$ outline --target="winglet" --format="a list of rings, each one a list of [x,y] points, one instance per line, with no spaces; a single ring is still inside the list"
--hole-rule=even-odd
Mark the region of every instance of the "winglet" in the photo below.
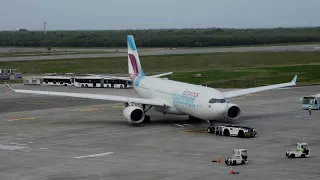
[[[297,76],[298,75],[295,75],[292,81],[292,82],[296,84]]]
[[[5,82],[4,82],[8,88],[9,87],[12,91],[15,91],[12,87]]]

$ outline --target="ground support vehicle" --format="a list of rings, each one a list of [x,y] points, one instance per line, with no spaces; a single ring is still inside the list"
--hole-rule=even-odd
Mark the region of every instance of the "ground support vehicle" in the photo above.
[[[245,149],[234,149],[233,152],[233,156],[229,157],[226,157],[225,161],[226,165],[230,166],[233,165],[237,165],[249,163],[248,162],[247,150]]]
[[[295,149],[291,149],[286,151],[286,157],[290,158],[294,158],[301,157],[301,158],[310,157],[310,149],[308,144],[306,143],[297,143],[296,147]]]
[[[215,135],[226,136],[231,136],[245,138],[250,138],[255,137],[256,133],[257,135],[257,130],[254,128],[242,126],[228,125],[211,125],[213,126],[209,126],[207,130],[208,133],[214,133]]]

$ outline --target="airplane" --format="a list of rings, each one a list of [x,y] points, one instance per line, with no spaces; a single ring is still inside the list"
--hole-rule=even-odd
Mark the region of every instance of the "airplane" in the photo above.
[[[61,92],[30,90],[14,89],[6,83],[7,86],[13,91],[17,93],[24,93],[71,97],[93,99],[120,102],[124,103],[123,116],[130,124],[137,124],[145,122],[150,122],[151,117],[146,114],[148,110],[152,108],[156,111],[164,114],[181,115],[188,115],[190,120],[201,120],[206,121],[211,125],[220,120],[231,122],[239,119],[241,112],[240,106],[229,101],[230,98],[232,98],[268,90],[296,85],[297,75],[295,75],[291,82],[284,83],[230,91],[226,92],[221,92],[216,89],[200,85],[192,84],[161,78],[161,75],[153,77],[151,76],[146,76],[141,65],[137,49],[133,35],[127,35],[128,59],[128,72],[132,81],[134,91],[135,91],[138,97],[132,97],[108,95],[80,93]]]

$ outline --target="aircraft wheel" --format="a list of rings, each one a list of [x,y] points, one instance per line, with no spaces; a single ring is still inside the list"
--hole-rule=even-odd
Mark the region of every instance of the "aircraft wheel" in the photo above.
[[[146,115],[145,116],[143,122],[146,123],[150,123],[151,121],[151,120],[150,116]]]
[[[240,130],[238,134],[238,137],[242,138],[247,137],[247,134],[244,133],[244,131]]]
[[[225,129],[223,133],[224,136],[230,136],[230,134],[229,130]]]

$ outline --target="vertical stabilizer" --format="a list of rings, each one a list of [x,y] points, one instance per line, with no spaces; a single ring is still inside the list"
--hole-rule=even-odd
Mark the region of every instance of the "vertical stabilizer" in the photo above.
[[[127,39],[128,53],[128,70],[130,75],[141,76],[145,76],[145,75],[142,69],[138,54],[134,39],[133,35],[127,35]]]

